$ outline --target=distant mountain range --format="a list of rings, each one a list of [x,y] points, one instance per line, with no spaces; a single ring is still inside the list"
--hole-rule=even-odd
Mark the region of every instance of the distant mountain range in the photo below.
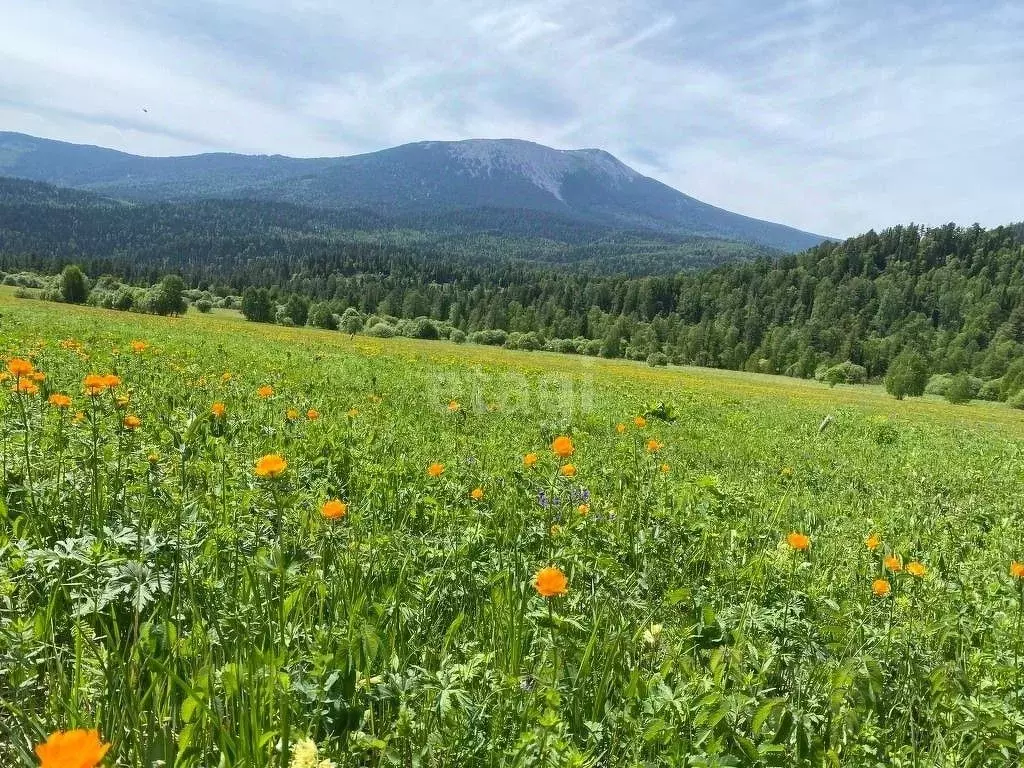
[[[429,232],[438,220],[461,231],[502,235],[510,226],[533,236],[580,244],[619,233],[670,241],[693,237],[758,245],[752,256],[767,248],[787,252],[803,250],[824,241],[822,236],[736,214],[699,201],[633,170],[608,153],[598,149],[558,150],[522,140],[473,140],[454,142],[419,142],[358,156],[310,159],[218,153],[179,157],[143,157],[108,149],[0,132],[0,175],[95,192],[108,197],[145,202],[190,202],[215,199],[273,202],[328,211],[356,211],[394,226],[410,226]],[[565,239],[565,230],[576,231],[575,239]]]

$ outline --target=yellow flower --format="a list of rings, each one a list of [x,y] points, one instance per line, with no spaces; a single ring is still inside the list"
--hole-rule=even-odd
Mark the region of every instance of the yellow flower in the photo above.
[[[265,399],[270,397],[274,394],[274,390],[272,386],[268,385],[264,385],[257,389],[257,394],[261,399]]]
[[[456,412],[461,409],[461,405],[454,399],[449,402],[447,407],[449,412]]]
[[[616,426],[616,432],[620,434],[624,433],[626,429],[626,425],[623,423],[618,423]]]
[[[923,578],[927,572],[927,568],[921,563],[917,561],[912,561],[906,565],[906,572],[910,575],[917,578]]]
[[[148,453],[147,459],[150,464],[155,464],[159,462],[160,458],[159,454],[155,452]]]
[[[86,416],[83,411],[77,411],[72,419],[76,423],[80,423],[85,420]]]
[[[127,407],[130,401],[128,396],[121,395],[115,398],[115,402],[117,407],[123,409]]]
[[[551,536],[556,536],[560,535],[562,531],[562,527],[558,524],[553,524],[550,529]]]
[[[281,456],[277,454],[269,454],[260,458],[257,463],[255,469],[255,474],[259,477],[273,479],[282,475],[286,470],[288,465],[286,460]]]
[[[655,645],[658,641],[663,629],[663,625],[659,623],[652,623],[649,628],[644,631],[643,636],[645,642],[649,645]]]
[[[585,516],[589,514],[590,510],[590,505],[586,503],[582,503],[577,506],[577,511],[580,516]]]
[[[575,450],[573,442],[571,438],[563,435],[555,438],[551,445],[551,449],[554,454],[560,458],[567,458],[573,454]]]
[[[567,580],[565,575],[559,568],[552,566],[548,566],[538,571],[534,578],[534,586],[539,595],[546,598],[564,595],[567,591]]]
[[[358,416],[359,412],[356,408],[352,407],[347,413],[348,418],[354,418]]]
[[[633,421],[634,425],[638,428],[642,429],[642,428],[646,427],[647,423],[646,419],[642,416],[636,416]]]
[[[129,414],[124,417],[123,421],[123,425],[126,429],[130,430],[134,430],[141,425],[141,420],[137,416]]]
[[[286,416],[287,420],[292,421],[296,420],[298,417],[298,411],[294,409],[288,409],[286,412]]]
[[[338,499],[333,499],[324,503],[321,508],[321,513],[324,518],[329,519],[337,519],[343,517],[347,514],[348,505],[344,502]]]
[[[809,537],[799,532],[793,531],[787,535],[787,543],[790,548],[794,550],[803,551],[809,548],[811,541]]]
[[[223,418],[227,412],[226,404],[222,402],[215,402],[211,407],[211,413],[214,417],[219,418]]]
[[[291,749],[291,759],[289,764],[289,768],[317,768],[319,756],[317,747],[314,741],[309,738],[298,740]]]
[[[564,465],[560,468],[560,472],[562,476],[569,477],[574,477],[577,473],[577,469],[574,464],[569,463]]]
[[[891,584],[885,579],[879,578],[872,581],[872,593],[877,597],[885,597],[889,595],[891,591]]]
[[[668,473],[670,470],[670,465],[666,463],[664,463],[660,465],[660,471],[663,473]]]
[[[880,537],[876,534],[871,534],[865,541],[865,545],[869,550],[874,551],[878,546],[881,542]]]
[[[538,459],[537,454],[532,452],[526,454],[523,458],[523,465],[528,468],[533,467],[536,463]]]
[[[479,487],[475,487],[470,493],[471,498],[476,501],[481,501],[484,497],[484,491]]]
[[[102,742],[97,730],[78,729],[66,732],[58,731],[51,734],[45,742],[36,746],[35,751],[40,761],[40,768],[95,768],[103,759],[109,749],[110,745]]]
[[[440,476],[445,470],[445,466],[443,464],[435,462],[428,466],[427,472],[430,477],[436,478]]]
[[[887,555],[883,561],[885,568],[892,572],[897,573],[903,570],[903,566],[899,557],[894,554]]]
[[[232,373],[225,371],[221,376],[221,381],[225,383],[229,382],[232,378]]]

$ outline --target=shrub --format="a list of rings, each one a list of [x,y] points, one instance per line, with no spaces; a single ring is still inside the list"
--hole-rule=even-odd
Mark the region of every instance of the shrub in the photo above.
[[[329,303],[325,302],[320,302],[315,304],[310,308],[308,322],[311,326],[331,330],[337,330],[339,327],[339,320],[338,316],[334,314]]]
[[[648,365],[653,367],[662,366],[667,366],[669,361],[667,356],[661,352],[656,352],[649,355],[646,361]]]
[[[1007,404],[1011,407],[1017,409],[1024,409],[1024,388],[1011,395],[1007,398]]]
[[[212,302],[208,299],[202,298],[196,301],[194,305],[199,312],[204,313],[210,313],[213,307]]]
[[[465,332],[459,329],[453,329],[449,336],[449,340],[457,344],[461,344],[465,342],[467,338]]]
[[[923,394],[928,380],[927,362],[923,356],[913,350],[904,350],[890,365],[885,377],[885,389],[899,401],[909,396],[919,396]]]
[[[77,265],[67,265],[61,274],[59,283],[61,299],[66,303],[81,304],[85,303],[89,295],[89,291],[84,273]]]
[[[955,404],[961,404],[968,403],[973,397],[976,390],[972,386],[971,377],[966,373],[960,373],[953,377],[946,388],[945,397],[948,402]]]
[[[396,334],[396,329],[390,324],[384,322],[380,322],[367,329],[367,335],[380,338],[393,338]]]
[[[977,398],[986,401],[1000,401],[1002,398],[1002,379],[993,379],[988,381],[983,382],[977,393]]]
[[[267,289],[249,287],[243,293],[240,304],[241,312],[245,318],[252,321],[268,323],[274,319],[274,308]]]
[[[816,379],[832,386],[839,384],[864,384],[868,378],[866,368],[850,361],[845,361],[833,366],[819,366],[815,373]]]

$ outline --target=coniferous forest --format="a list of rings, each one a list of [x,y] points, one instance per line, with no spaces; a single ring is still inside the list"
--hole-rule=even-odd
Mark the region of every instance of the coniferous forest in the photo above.
[[[829,241],[797,255],[733,253],[734,261],[707,269],[737,244],[711,244],[724,249],[683,269],[679,260],[667,259],[659,274],[636,275],[637,271],[656,272],[657,253],[671,250],[672,244],[614,241],[584,243],[577,233],[557,241],[526,232],[484,235],[430,227],[382,232],[360,212],[312,212],[278,203],[206,202],[125,206],[93,195],[11,180],[0,199],[0,265],[8,284],[34,285],[31,273],[54,276],[68,263],[78,263],[91,281],[90,302],[125,309],[145,309],[145,287],[169,273],[181,274],[189,297],[201,307],[239,306],[250,319],[390,335],[451,338],[505,346],[764,372],[845,382],[881,379],[901,353],[912,354],[930,374],[970,374],[972,395],[1005,400],[1024,384],[1024,227],[899,226],[839,242]],[[36,284],[60,299],[56,278]]]

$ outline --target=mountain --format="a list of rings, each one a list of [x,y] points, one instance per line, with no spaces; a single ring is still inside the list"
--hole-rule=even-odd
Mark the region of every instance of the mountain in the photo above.
[[[140,201],[185,201],[201,199],[240,199],[282,202],[324,209],[365,209],[398,221],[422,221],[454,216],[476,231],[499,230],[512,211],[518,219],[537,219],[536,232],[543,235],[546,221],[571,222],[613,230],[740,241],[788,252],[806,249],[826,238],[782,225],[746,217],[702,202],[633,170],[608,153],[598,149],[560,150],[514,139],[414,143],[367,154],[346,157],[310,159],[218,153],[179,157],[144,157],[107,149],[0,132],[0,174]]]

